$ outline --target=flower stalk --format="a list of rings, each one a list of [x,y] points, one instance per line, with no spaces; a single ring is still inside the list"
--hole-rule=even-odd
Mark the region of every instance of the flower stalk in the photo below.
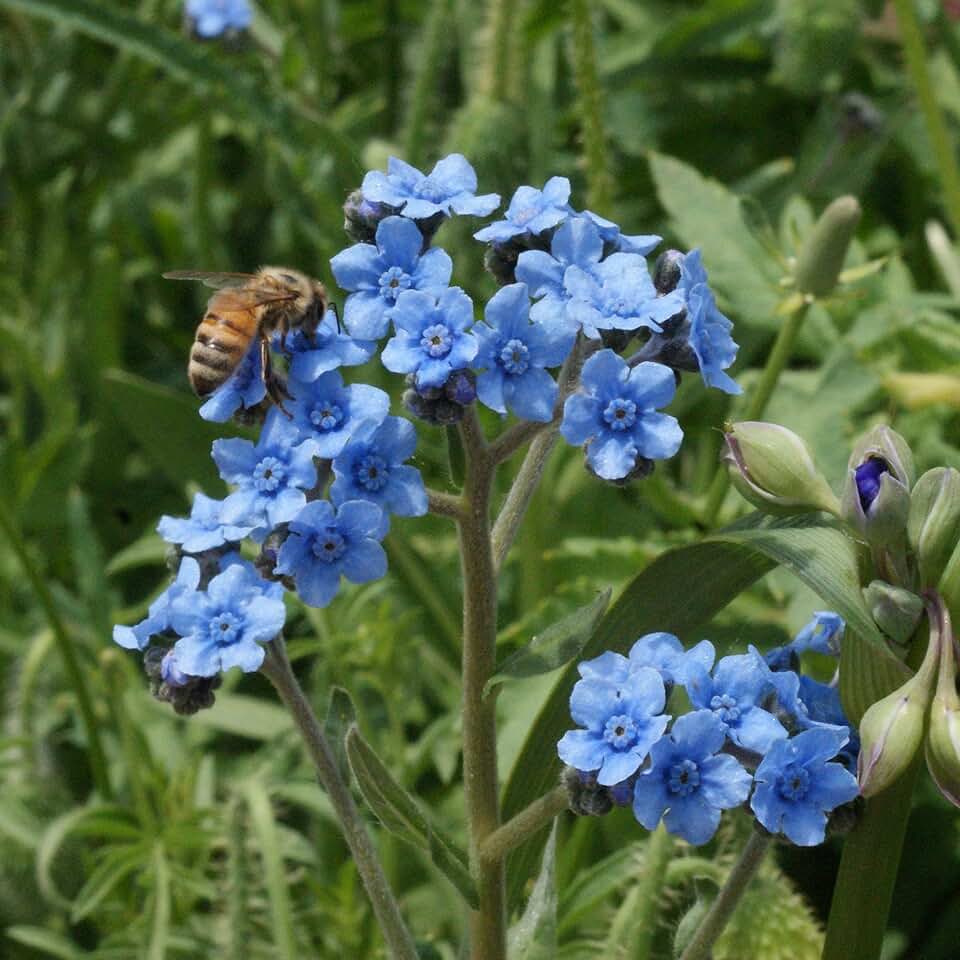
[[[502,862],[512,850],[523,843],[538,831],[552,822],[556,817],[569,808],[569,799],[566,786],[560,785],[535,801],[488,836],[481,846],[480,855],[482,860],[491,863]]]
[[[393,960],[417,960],[417,951],[413,939],[402,918],[398,904],[388,884],[366,828],[347,785],[341,777],[333,751],[302,688],[293,673],[282,636],[278,636],[267,646],[267,655],[261,668],[290,712],[307,748],[321,785],[325,790],[338,817],[344,836],[367,892]]]

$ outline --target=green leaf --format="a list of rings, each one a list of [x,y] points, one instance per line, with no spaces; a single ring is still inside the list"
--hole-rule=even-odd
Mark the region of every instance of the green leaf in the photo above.
[[[79,949],[68,939],[62,935],[45,928],[22,925],[7,927],[4,932],[6,936],[18,943],[42,952],[59,960],[75,960],[87,956],[86,952]]]
[[[573,880],[562,891],[559,910],[561,936],[575,931],[583,917],[595,911],[608,897],[626,887],[628,883],[636,878],[646,844],[645,840],[630,844],[594,863],[579,870]]]
[[[711,282],[731,305],[737,317],[749,323],[771,327],[780,325],[775,315],[782,293],[779,282],[784,272],[779,263],[748,227],[741,199],[717,181],[705,178],[695,169],[672,157],[651,152],[648,157],[659,200],[670,215],[673,228],[688,247],[700,247],[709,269]]]
[[[83,886],[73,901],[70,917],[72,923],[77,923],[96,909],[117,886],[135,872],[142,870],[145,864],[146,851],[139,845],[133,846],[123,845],[110,850],[98,866],[91,871]]]
[[[608,588],[596,597],[591,603],[576,610],[547,628],[540,634],[534,636],[528,644],[507,658],[488,681],[484,689],[484,696],[494,687],[509,679],[518,679],[547,673],[565,664],[578,655],[594,631],[609,604],[612,590]]]
[[[165,851],[162,844],[156,843],[153,853],[153,870],[154,882],[152,887],[153,907],[153,915],[150,938],[147,953],[147,960],[166,960],[170,930],[171,910],[170,869],[166,859]]]
[[[554,960],[557,952],[557,913],[556,866],[556,839],[557,825],[555,819],[544,850],[540,873],[520,919],[510,932],[507,955],[514,960]]]
[[[345,738],[348,731],[356,723],[357,717],[356,709],[348,690],[335,685],[331,690],[328,708],[324,726],[324,730],[333,750],[340,773],[345,782],[349,782],[350,774],[350,766],[346,754]]]
[[[175,488],[183,489],[191,480],[209,492],[223,487],[210,453],[212,442],[226,434],[237,434],[226,425],[209,423],[199,418],[196,401],[181,393],[119,370],[109,370],[104,375],[105,391],[115,413],[134,441],[141,445],[144,455],[167,476]]]
[[[296,944],[292,908],[284,868],[278,833],[270,800],[264,785],[259,780],[251,780],[245,785],[244,794],[250,814],[250,822],[261,856],[264,875],[264,883],[268,892],[274,949],[272,955],[285,960],[295,960],[299,955]]]
[[[289,714],[284,708],[260,698],[239,694],[218,692],[212,709],[202,711],[192,718],[197,724],[254,740],[269,741],[292,728],[292,721]]]
[[[417,802],[394,778],[354,725],[347,733],[346,746],[350,766],[364,799],[386,829],[410,843],[429,852],[433,863],[454,885],[468,903],[475,908],[479,905],[478,895],[469,870],[466,855],[429,820]]]

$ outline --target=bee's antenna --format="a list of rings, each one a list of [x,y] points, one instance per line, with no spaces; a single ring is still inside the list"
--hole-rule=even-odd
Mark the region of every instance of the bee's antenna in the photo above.
[[[338,335],[343,332],[341,325],[339,310],[335,302],[329,302],[328,308],[334,315],[336,322]]]

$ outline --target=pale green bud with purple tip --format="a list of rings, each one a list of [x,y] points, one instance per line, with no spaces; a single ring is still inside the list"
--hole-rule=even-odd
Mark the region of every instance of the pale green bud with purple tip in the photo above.
[[[921,598],[907,589],[893,585],[881,580],[873,580],[863,591],[864,599],[874,621],[883,633],[901,646],[907,645],[922,617],[924,604]]]
[[[840,505],[825,478],[819,472],[808,449],[802,439],[787,428],[772,423],[749,421],[728,425],[725,433],[726,449],[721,457],[728,466],[732,482],[744,498],[766,513],[793,514],[818,510],[838,515]]]
[[[912,491],[908,524],[908,539],[916,558],[922,588],[930,588],[937,585],[947,567],[960,539],[960,471],[953,468],[939,467],[925,472],[918,480]]]
[[[936,692],[931,706],[926,747],[926,759],[929,772],[943,796],[953,804],[960,807],[960,697],[957,692],[955,652],[949,613],[941,609],[940,666]]]
[[[868,797],[878,794],[898,780],[908,769],[923,740],[925,719],[933,696],[939,649],[939,641],[936,633],[931,630],[931,638],[923,661],[917,672],[898,689],[872,705],[865,713],[860,724],[861,749],[858,760],[858,780],[862,795]]]
[[[856,443],[848,463],[848,472],[842,499],[842,515],[844,520],[874,547],[884,547],[902,543],[905,537],[910,507],[910,491],[914,482],[914,470],[912,454],[905,440],[888,426],[882,425],[874,428]]]

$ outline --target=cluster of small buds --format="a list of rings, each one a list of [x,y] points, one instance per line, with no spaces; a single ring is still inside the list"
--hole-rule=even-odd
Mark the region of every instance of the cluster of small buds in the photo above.
[[[844,626],[837,614],[818,613],[788,647],[776,649],[763,656],[751,646],[747,654],[727,656],[715,663],[715,647],[707,640],[686,651],[672,634],[656,633],[639,638],[626,657],[611,651],[578,666],[581,676],[570,697],[571,717],[581,727],[567,732],[558,744],[558,754],[569,768],[564,777],[574,812],[595,816],[629,803],[639,824],[652,831],[662,820],[667,830],[696,845],[709,841],[717,831],[722,811],[748,804],[760,826],[803,847],[822,843],[834,812],[853,802],[860,792],[851,769],[856,764],[858,748],[842,710],[836,685],[822,684],[793,670],[806,650],[836,654]],[[665,711],[675,686],[683,687],[693,709],[675,718]]]
[[[726,428],[727,458],[733,482],[744,496],[764,511],[788,514],[814,510],[830,512],[844,524],[850,536],[863,544],[863,597],[868,610],[896,656],[904,658],[915,643],[924,644],[921,666],[898,688],[872,705],[861,718],[858,775],[862,795],[871,796],[893,784],[907,769],[924,742],[930,774],[945,797],[960,807],[960,699],[951,619],[960,608],[960,472],[950,467],[935,467],[916,478],[912,452],[905,439],[887,426],[875,427],[853,444],[841,498],[836,497],[801,439],[783,426],[766,423],[737,423]],[[919,630],[925,609],[930,630]]]
[[[180,678],[212,677],[230,666],[258,670],[266,643],[283,627],[282,592],[292,590],[307,604],[324,607],[337,595],[342,579],[361,584],[385,575],[389,515],[416,517],[428,511],[421,473],[409,463],[417,443],[412,422],[390,414],[390,396],[373,385],[344,381],[343,371],[379,357],[386,370],[406,376],[403,404],[418,420],[444,427],[457,423],[472,403],[528,421],[559,424],[561,436],[584,449],[589,472],[618,484],[647,475],[656,461],[676,454],[683,434],[675,418],[660,411],[673,399],[681,370],[699,370],[707,383],[733,393],[738,387],[722,372],[737,355],[728,320],[717,310],[697,253],[665,253],[652,280],[645,258],[661,238],[623,235],[616,223],[569,207],[570,183],[556,176],[542,189],[518,188],[504,216],[475,235],[516,265],[477,320],[473,300],[451,284],[453,260],[434,240],[443,223],[453,215],[488,216],[501,202],[496,194],[477,195],[477,176],[465,158],[455,153],[439,161],[428,175],[393,157],[386,172],[370,171],[345,204],[345,229],[353,243],[330,260],[333,277],[346,295],[342,319],[328,309],[315,329],[273,334],[271,368],[282,407],[267,399],[261,345],[256,341],[228,380],[205,399],[199,415],[212,422],[238,421],[262,426],[256,443],[236,438],[215,440],[212,456],[231,491],[222,501],[197,493],[188,518],[162,517],[157,530],[182,556],[176,580],[135,628],[118,627],[114,638],[125,647],[148,650],[152,636],[165,639],[160,690],[186,689]],[[671,346],[628,359],[620,355],[638,334]],[[260,552],[240,575],[236,550],[250,542]],[[554,374],[576,354],[565,395]],[[248,610],[267,606],[277,615],[260,620]],[[669,354],[682,359],[672,366],[662,360]],[[212,4],[226,18],[229,4]]]

